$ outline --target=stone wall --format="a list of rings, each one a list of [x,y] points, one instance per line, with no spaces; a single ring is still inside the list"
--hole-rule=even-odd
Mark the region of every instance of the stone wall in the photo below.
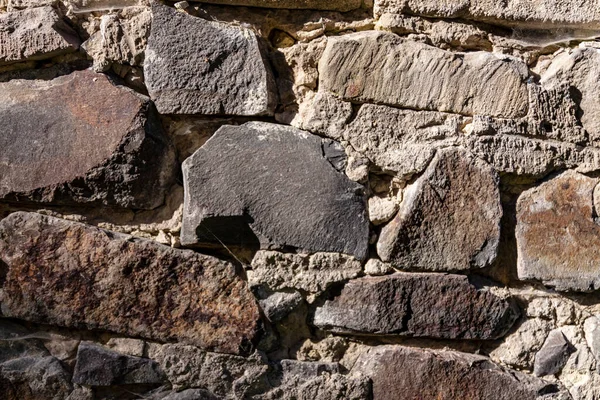
[[[0,0],[0,398],[10,400],[168,399],[453,400],[600,399],[600,44],[600,8],[596,0],[219,0],[150,3],[145,0]]]

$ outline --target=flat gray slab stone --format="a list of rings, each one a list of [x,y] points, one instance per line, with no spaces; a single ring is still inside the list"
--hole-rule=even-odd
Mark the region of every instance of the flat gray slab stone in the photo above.
[[[173,185],[176,168],[175,151],[165,135],[149,99],[126,88],[116,86],[104,75],[86,71],[80,71],[48,81],[14,80],[0,84],[0,119],[2,123],[0,141],[0,201],[46,203],[59,205],[90,204],[127,207],[137,209],[151,209],[163,204],[166,191]]]
[[[20,61],[44,59],[67,53],[74,52],[79,46],[80,40],[75,32],[56,12],[52,7],[47,6],[8,13],[0,14],[0,66]]]
[[[0,264],[3,268],[3,278],[0,284],[2,295],[1,316],[69,328],[112,331],[126,336],[163,341],[178,341],[214,351],[236,354],[249,349],[260,319],[258,306],[246,283],[236,274],[233,264],[187,250],[176,250],[149,240],[136,239],[130,236],[35,213],[17,212],[0,221]]]
[[[500,338],[508,332],[518,315],[511,303],[485,290],[479,290],[468,282],[467,276],[435,273],[399,273],[391,275],[378,277],[366,277],[349,281],[338,296],[328,301],[316,310],[313,323],[319,328],[335,332],[370,335],[394,335],[448,339],[470,339],[487,340]]]
[[[274,79],[264,53],[262,46],[254,32],[243,27],[214,22],[191,16],[155,2],[152,6],[153,19],[145,55],[144,68],[145,82],[150,96],[161,114],[184,114],[231,115],[250,116],[273,115],[277,97]]]
[[[185,199],[181,243],[185,246],[207,247],[218,245],[259,247],[264,249],[292,247],[317,252],[338,252],[352,255],[359,259],[366,258],[368,247],[369,223],[367,216],[364,187],[337,170],[324,155],[323,142],[318,136],[291,127],[261,122],[252,122],[239,126],[223,126],[205,144],[183,163]]]
[[[455,53],[417,42],[403,39],[394,34],[375,31],[367,31],[328,38],[327,46],[319,63],[319,91],[330,92],[345,100],[361,103],[374,103],[410,109],[447,112],[471,116],[477,114],[508,118],[524,117],[528,112],[527,67],[523,62],[508,58],[501,58],[488,52]]]
[[[600,289],[600,227],[595,220],[598,208],[594,201],[598,195],[596,188],[600,180],[569,170],[535,187],[522,193],[517,202],[517,219],[516,232],[518,277],[523,280],[537,280],[560,291],[591,291]]]
[[[395,217],[382,229],[377,246],[377,251],[382,260],[402,269],[441,271],[464,270],[472,268],[482,268],[491,264],[497,257],[502,211],[498,186],[499,177],[490,165],[463,149],[458,148],[438,149],[434,158],[423,174],[403,192],[403,200]]]

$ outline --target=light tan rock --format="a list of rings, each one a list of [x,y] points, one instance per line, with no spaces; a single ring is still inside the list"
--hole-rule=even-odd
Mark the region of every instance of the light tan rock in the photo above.
[[[525,116],[528,111],[528,96],[526,84],[528,73],[525,63],[506,57],[500,58],[490,52],[454,53],[421,43],[401,39],[394,34],[374,31],[367,31],[330,38],[319,64],[319,90],[331,92],[343,99],[361,103],[371,102],[411,109],[450,112],[465,115],[481,114],[490,116],[515,118]]]
[[[364,0],[335,0],[331,1],[313,0],[209,0],[204,3],[220,4],[236,6],[243,6],[267,8],[309,9],[347,11],[360,8]]]
[[[368,206],[369,218],[371,222],[375,225],[380,225],[390,220],[395,214],[398,209],[398,204],[395,199],[387,198],[383,198],[375,196],[368,199]]]

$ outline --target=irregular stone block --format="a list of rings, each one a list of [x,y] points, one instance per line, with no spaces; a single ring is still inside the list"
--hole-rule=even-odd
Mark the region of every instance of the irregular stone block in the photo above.
[[[280,321],[288,315],[304,301],[302,296],[299,292],[295,291],[290,293],[282,292],[277,292],[266,296],[258,301],[265,315],[270,321],[275,322]]]
[[[451,400],[459,399],[530,400],[538,399],[566,400],[572,398],[564,387],[515,371],[505,369],[493,363],[483,356],[452,351],[432,350],[389,345],[376,347],[360,356],[352,370],[353,374],[367,376],[372,380],[373,390],[373,399],[382,400],[413,399],[428,399]]]
[[[591,316],[586,319],[584,323],[584,329],[585,339],[587,344],[595,358],[600,364],[600,318],[597,316]]]
[[[259,314],[257,305],[245,282],[235,274],[234,265],[190,251],[173,249],[150,241],[34,213],[17,212],[0,221],[0,255],[3,267],[2,293],[0,310],[3,316],[65,327],[108,330],[126,335],[158,340],[177,340],[228,353],[238,353],[248,346],[256,331]]]
[[[145,55],[144,68],[145,82],[151,97],[160,113],[173,114],[223,114],[249,116],[272,115],[276,104],[276,93],[275,82],[257,37],[251,30],[238,26],[231,26],[194,17],[158,3],[154,2],[152,6],[153,19]]]
[[[367,254],[369,228],[363,187],[336,170],[324,155],[322,140],[318,137],[291,127],[259,122],[251,122],[240,126],[223,126],[197,151],[183,163],[185,197],[181,242],[185,246],[239,245],[266,248],[283,248],[288,246],[313,251],[339,252],[353,255],[362,260]]]
[[[330,38],[319,64],[319,91],[328,91],[345,100],[362,103],[369,102],[419,110],[441,111],[467,115],[483,114],[496,117],[515,118],[524,116],[528,113],[527,66],[523,63],[511,58],[502,59],[489,52],[454,53],[418,42],[405,40],[393,34],[374,31],[368,31]]]
[[[566,363],[569,357],[575,350],[559,329],[550,332],[542,347],[537,353],[535,357],[534,370],[534,374],[539,377],[540,376],[553,375],[559,373]]]
[[[73,375],[73,382],[81,385],[90,386],[111,386],[116,385],[139,384],[159,385],[166,381],[166,377],[164,373],[156,362],[146,358],[124,355],[114,351],[105,348],[92,342],[84,342],[80,343],[77,355],[77,360]]]
[[[0,84],[0,118],[4,131],[0,138],[0,199],[8,201],[50,203],[61,205],[82,203],[150,209],[163,204],[166,191],[173,184],[176,166],[174,150],[164,135],[158,119],[148,99],[125,88],[114,86],[105,75],[82,71],[48,81],[15,80]]]
[[[503,0],[454,0],[450,1],[430,0],[375,0],[375,12],[377,16],[384,13],[405,14],[413,14],[431,17],[469,19],[507,26],[521,26],[529,29],[540,28],[567,27],[598,29],[600,25],[600,10],[594,0],[571,1],[549,0],[507,2]]]
[[[595,222],[594,199],[594,191],[600,180],[569,170],[538,186],[522,193],[517,202],[517,219],[516,232],[518,277],[523,280],[538,280],[561,291],[591,291],[600,289],[600,226]]]
[[[8,13],[0,14],[0,66],[20,61],[45,59],[77,50],[80,41],[77,35],[56,12],[52,7],[47,6]]]
[[[315,312],[314,323],[317,327],[335,332],[375,335],[396,335],[450,339],[474,339],[487,340],[502,337],[511,327],[517,316],[517,312],[511,303],[485,290],[479,290],[470,284],[466,276],[431,273],[398,273],[381,277],[366,277],[349,281],[342,290],[340,295],[327,302]]]
[[[502,214],[498,185],[499,179],[495,171],[486,163],[464,150],[453,148],[438,151],[425,173],[403,192],[404,198],[394,219],[382,229],[377,246],[378,253],[383,261],[388,261],[399,268],[441,271],[462,270],[485,267],[495,260],[500,236],[500,221]]]
[[[188,389],[180,392],[174,391],[168,394],[164,397],[162,397],[162,400],[220,400],[217,397],[208,391],[203,389]]]
[[[270,290],[297,289],[313,293],[318,293],[324,291],[334,283],[357,277],[363,269],[360,262],[350,257],[334,253],[317,253],[313,255],[306,255],[287,253],[282,253],[274,251],[257,251],[251,263],[252,269],[247,271],[249,285],[266,285]]]
[[[192,387],[201,387],[219,396],[228,396],[235,395],[235,398],[243,398],[266,389],[268,385],[267,378],[268,365],[261,355],[256,353],[247,358],[217,353],[207,352],[193,346],[178,344],[168,344],[162,345],[151,343],[148,347],[148,356],[158,362],[167,375],[174,389],[180,390]]]
[[[251,7],[296,9],[329,10],[344,12],[360,8],[364,0],[335,0],[327,2],[320,0],[209,0],[204,3],[217,4],[221,4],[237,6],[246,6]]]

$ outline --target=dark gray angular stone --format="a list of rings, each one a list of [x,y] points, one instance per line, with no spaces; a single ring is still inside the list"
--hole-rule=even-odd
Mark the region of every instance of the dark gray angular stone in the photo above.
[[[506,334],[519,314],[511,303],[485,290],[479,290],[470,284],[466,276],[434,273],[398,273],[381,277],[366,277],[349,281],[342,290],[340,295],[329,301],[315,311],[314,323],[317,327],[335,332],[374,335],[395,335],[451,339],[473,339],[486,340],[499,338]]]
[[[158,363],[150,359],[125,355],[105,348],[92,342],[81,342],[77,354],[77,360],[74,371],[73,378],[73,382],[79,384],[87,386],[106,386],[132,384],[154,384],[159,385],[166,380],[166,376],[160,367]]]
[[[176,170],[175,151],[165,136],[155,111],[148,98],[137,94],[130,89],[114,86],[105,75],[86,71],[80,71],[48,81],[15,80],[0,84],[0,118],[2,122],[0,143],[0,200],[12,202],[30,202],[69,205],[85,203],[141,209],[151,209],[163,204],[166,191],[172,186]]]
[[[191,16],[155,2],[152,6],[153,20],[146,50],[144,66],[145,82],[150,96],[155,103],[159,112],[169,114],[221,114],[251,116],[262,115],[273,115],[276,99],[275,82],[260,42],[252,30],[237,26],[232,26]]]
[[[47,6],[8,13],[0,14],[0,65],[8,64],[21,61],[45,59],[77,50],[80,41],[77,35],[56,12],[52,7]]]
[[[540,376],[553,375],[559,373],[562,369],[571,355],[575,350],[574,346],[569,342],[560,330],[552,330],[546,339],[542,347],[537,353],[535,357],[534,370],[534,374],[539,377]]]
[[[295,291],[290,293],[284,292],[277,292],[270,294],[264,294],[263,298],[259,300],[259,304],[268,319],[273,322],[277,322],[284,318],[295,309],[303,302],[303,297],[299,292]]]
[[[185,246],[208,247],[223,244],[230,246],[252,246],[264,248],[284,248],[288,246],[313,251],[349,253],[362,260],[367,256],[369,228],[363,187],[336,170],[323,155],[321,138],[291,127],[261,122],[251,122],[240,126],[224,126],[183,164],[185,198],[181,242]]]

